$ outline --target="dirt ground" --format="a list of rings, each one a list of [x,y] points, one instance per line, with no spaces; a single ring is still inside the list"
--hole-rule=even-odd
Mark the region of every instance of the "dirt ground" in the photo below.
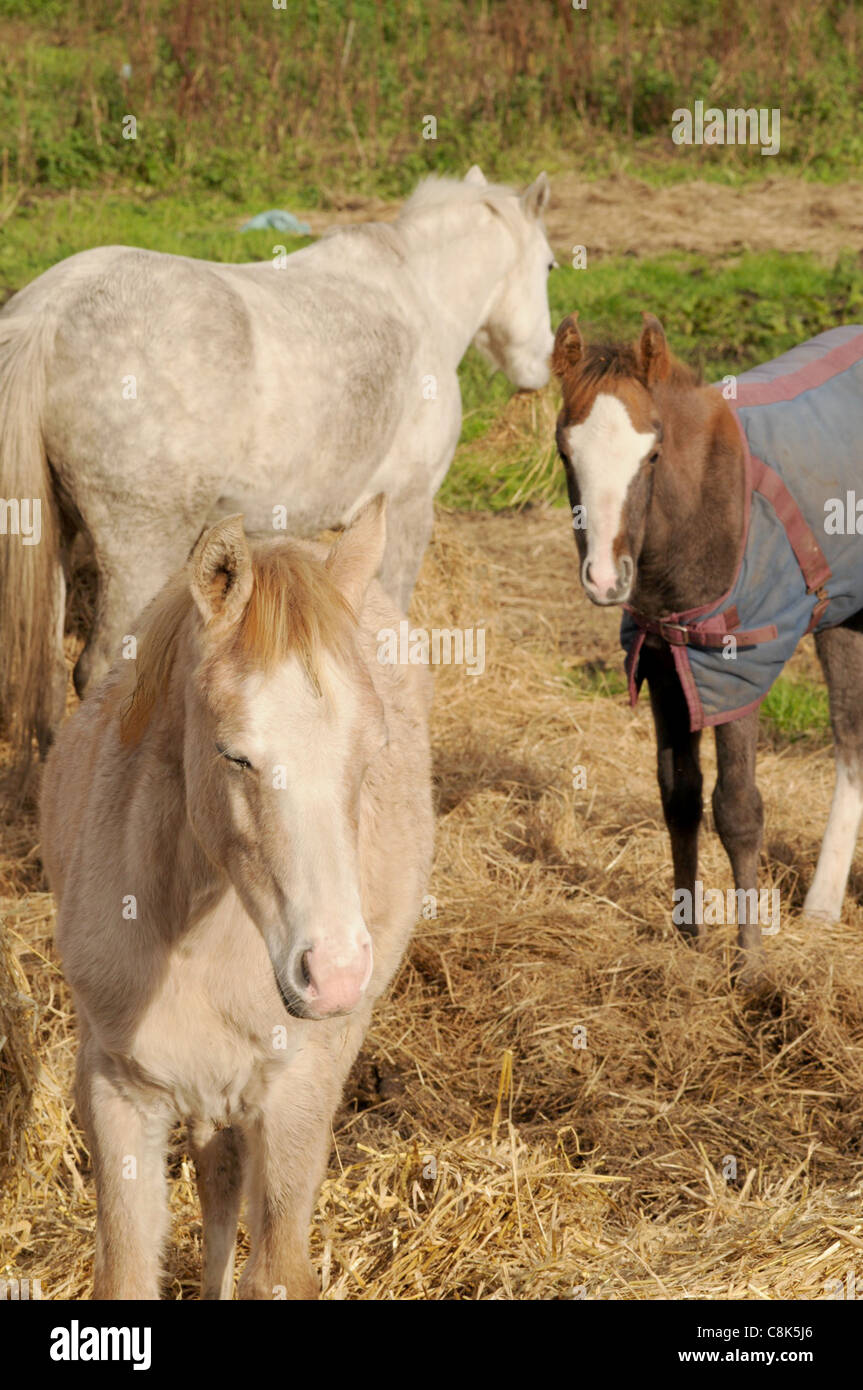
[[[591,607],[578,589],[567,512],[536,507],[519,515],[440,515],[417,594],[414,617],[424,625],[485,628],[485,674],[448,666],[437,671],[433,737],[439,831],[431,884],[436,915],[419,921],[408,959],[379,1009],[334,1127],[334,1153],[316,1213],[311,1241],[327,1298],[594,1299],[828,1298],[852,1275],[863,1286],[863,862],[857,855],[842,923],[833,928],[810,926],[798,916],[825,822],[832,782],[832,755],[824,737],[786,745],[765,735],[759,765],[767,819],[760,883],[781,889],[781,930],[767,942],[768,980],[761,994],[743,995],[728,974],[734,926],[713,926],[703,954],[683,946],[670,922],[670,853],[657,798],[650,710],[590,691],[598,672],[618,669],[617,616]],[[0,1099],[7,1123],[0,1154],[15,1157],[0,1202],[0,1276],[41,1278],[44,1298],[86,1297],[91,1275],[94,1193],[70,1101],[75,1026],[52,946],[53,904],[42,883],[33,821],[20,818],[1,828],[0,911],[12,959],[0,994],[13,1051],[33,1088],[28,1097],[5,1061]],[[170,1161],[173,1235],[166,1262],[166,1298],[196,1298],[202,1232],[190,1162],[179,1130]],[[705,884],[728,887],[731,875],[707,814],[700,871]],[[714,753],[705,741],[708,792]],[[812,670],[809,648],[794,668]]]
[[[850,247],[863,249],[863,182],[823,185],[792,177],[767,176],[761,183],[736,188],[702,180],[655,187],[627,175],[589,181],[571,174],[558,174],[552,177],[552,202],[546,217],[550,242],[558,255],[570,255],[573,244],[584,245],[590,254],[628,254],[650,256],[674,250],[719,255],[735,250],[809,252],[829,260]],[[400,205],[379,200],[357,198],[334,210],[300,213],[317,235],[334,223],[392,219]]]

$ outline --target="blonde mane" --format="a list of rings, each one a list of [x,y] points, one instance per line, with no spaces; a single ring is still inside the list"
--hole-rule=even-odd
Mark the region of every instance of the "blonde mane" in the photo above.
[[[315,688],[320,691],[319,669],[321,652],[327,651],[346,660],[357,617],[331,578],[325,564],[289,542],[273,542],[252,550],[253,582],[251,596],[240,621],[219,650],[219,656],[250,669],[272,670],[279,662],[297,654]],[[155,707],[169,683],[183,629],[191,615],[197,614],[190,587],[190,572],[187,566],[167,584],[144,613],[137,658],[131,671],[127,662],[114,691],[123,704],[120,720],[121,738],[125,744],[136,745],[149,725]]]

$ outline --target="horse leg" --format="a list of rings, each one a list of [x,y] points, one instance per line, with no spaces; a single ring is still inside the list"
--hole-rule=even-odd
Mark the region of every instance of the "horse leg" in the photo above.
[[[432,495],[427,482],[423,485],[417,484],[417,490],[388,500],[387,515],[387,541],[379,577],[384,589],[406,614],[409,608],[413,591],[426,548],[432,535],[434,516]]]
[[[755,781],[758,711],[754,710],[742,718],[716,726],[717,780],[712,799],[716,828],[730,861],[737,891],[739,964],[749,972],[758,968],[761,943],[761,927],[758,920],[757,871],[763,832],[763,803]]]
[[[95,1299],[158,1300],[160,1291],[160,1257],[169,1222],[164,1167],[164,1158],[171,1118],[165,1111],[141,1109],[115,1081],[108,1061],[90,1041],[82,1044],[77,1065],[76,1102],[89,1144],[97,1191],[96,1251],[94,1273],[94,1295]]]
[[[176,563],[164,561],[150,552],[135,553],[130,538],[124,537],[129,543],[125,553],[109,554],[94,541],[94,551],[98,572],[98,594],[91,632],[76,664],[73,675],[76,692],[83,699],[88,689],[100,679],[123,654],[123,638],[134,631],[137,617],[174,570],[181,566],[188,553],[180,543],[176,555]]]
[[[690,904],[694,903],[698,858],[698,835],[703,812],[702,795],[702,777],[699,760],[700,734],[689,731],[689,712],[670,652],[645,646],[642,650],[641,666],[648,683],[656,735],[657,753],[657,774],[664,816],[671,840],[675,891],[688,891]],[[702,939],[703,924],[690,921],[679,924],[679,929],[685,937]]]
[[[331,1124],[346,1077],[358,1051],[368,1023],[370,1006],[346,1019],[308,1024],[314,1034],[277,1079],[258,1115],[245,1132],[248,1143],[248,1219],[252,1249],[238,1284],[240,1299],[316,1299],[321,1289],[309,1257],[309,1230],[317,1194],[325,1174],[331,1142]]]
[[[804,913],[828,921],[837,921],[840,917],[848,878],[854,854],[863,811],[863,708],[860,691],[863,686],[863,632],[847,627],[837,627],[815,635],[816,648],[829,690],[830,712],[835,745],[836,773],[832,803],[814,877],[804,902]]]
[[[190,1129],[190,1144],[196,1169],[198,1191],[201,1203],[203,1223],[203,1247],[202,1300],[230,1300],[232,1296],[237,1228],[242,1191],[243,1163],[241,1134],[231,1127],[215,1131],[209,1123],[197,1122]]]

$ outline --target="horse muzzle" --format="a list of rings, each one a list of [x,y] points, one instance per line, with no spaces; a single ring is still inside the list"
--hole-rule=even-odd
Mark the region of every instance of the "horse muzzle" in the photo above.
[[[593,572],[590,560],[585,558],[581,570],[582,584],[589,599],[598,606],[609,606],[626,602],[630,596],[632,590],[634,574],[634,565],[632,560],[627,554],[617,560],[614,572]]]
[[[373,963],[373,944],[368,932],[364,927],[349,937],[324,937],[317,942],[300,945],[292,951],[286,970],[275,970],[278,988],[287,1011],[297,1017],[320,1020],[351,1013],[362,1001],[372,973]]]

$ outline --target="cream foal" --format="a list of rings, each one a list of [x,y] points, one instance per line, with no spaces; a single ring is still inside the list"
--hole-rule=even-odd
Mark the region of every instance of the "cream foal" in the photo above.
[[[433,831],[428,738],[429,679],[422,667],[378,664],[375,634],[401,616],[374,578],[386,541],[383,501],[370,502],[331,548],[281,541],[249,550],[240,517],[224,520],[202,536],[186,568],[167,585],[144,615],[137,661],[120,661],[65,726],[45,768],[41,847],[58,904],[58,944],[82,1027],[75,1095],[91,1149],[98,1199],[95,1297],[150,1300],[159,1297],[160,1256],[169,1223],[164,1163],[171,1126],[188,1118],[204,1221],[203,1297],[231,1298],[240,1195],[247,1192],[251,1251],[238,1288],[242,1298],[313,1297],[319,1290],[307,1250],[310,1218],[328,1158],[332,1118],[376,1000],[396,971],[417,916],[430,863]]]

